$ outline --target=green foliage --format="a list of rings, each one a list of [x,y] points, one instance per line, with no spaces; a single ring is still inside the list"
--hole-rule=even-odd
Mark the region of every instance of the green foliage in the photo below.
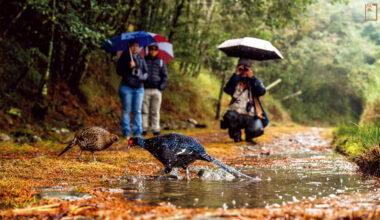
[[[283,54],[286,59],[275,62],[271,61],[258,63],[256,68],[259,75],[268,83],[272,82],[279,78],[283,79],[282,83],[270,92],[275,98],[280,99],[301,90],[303,95],[281,101],[285,108],[289,110],[293,119],[302,123],[313,123],[334,125],[347,123],[351,121],[358,122],[363,111],[364,105],[371,96],[379,97],[376,91],[377,86],[373,86],[373,78],[377,78],[376,65],[380,57],[377,53],[378,48],[373,40],[364,38],[363,35],[371,24],[363,24],[363,11],[364,3],[331,4],[327,1],[321,1],[311,6],[305,19],[300,19],[300,25],[272,31],[273,41]],[[362,20],[356,18],[360,12]]]
[[[215,75],[207,73],[203,70],[197,77],[183,76],[176,71],[172,66],[170,70],[170,75],[168,83],[168,88],[165,89],[163,93],[162,110],[162,120],[165,122],[169,122],[176,119],[185,120],[189,118],[196,118],[205,122],[214,117],[214,112],[216,107],[217,99],[220,83]]]
[[[226,58],[215,47],[226,39],[234,37],[253,36],[271,39],[272,35],[270,29],[276,27],[280,28],[298,22],[313,0],[279,1],[237,1],[223,0],[217,1],[165,0],[87,1],[76,0],[70,1],[44,0],[23,0],[21,1],[1,1],[0,13],[1,31],[0,42],[0,57],[6,65],[0,67],[0,78],[4,83],[0,85],[1,95],[0,109],[6,109],[12,106],[30,110],[35,105],[48,107],[52,112],[55,108],[54,103],[45,103],[42,94],[44,86],[48,84],[48,97],[53,95],[55,90],[63,83],[68,86],[72,93],[77,95],[86,102],[85,98],[91,99],[96,96],[89,90],[97,86],[87,85],[88,75],[95,71],[88,69],[102,62],[102,72],[115,71],[110,58],[103,58],[109,62],[108,66],[98,59],[93,58],[101,56],[99,51],[95,51],[104,40],[120,33],[135,30],[145,30],[161,34],[169,39],[174,45],[175,58],[171,65],[176,66],[173,71],[178,78],[171,83],[186,84],[180,80],[184,76],[197,76],[204,65],[216,75],[222,77],[233,69],[233,59]],[[117,96],[118,79],[112,74],[104,74],[96,72],[99,82],[104,82],[104,77],[111,77],[111,83],[106,82],[106,93]],[[27,97],[29,102],[20,101]]]
[[[338,128],[334,131],[334,146],[337,151],[347,156],[353,160],[359,167],[361,171],[367,174],[378,176],[380,176],[379,168],[380,150],[379,144],[380,140],[380,129],[377,125],[373,124],[369,124],[361,126],[355,125],[346,126],[342,126]]]
[[[375,25],[371,23],[365,27],[362,32],[362,36],[368,37],[369,39],[373,41],[378,45],[380,45],[380,31],[378,25]]]
[[[380,137],[380,129],[378,126],[371,124],[367,125],[360,126],[356,125],[348,125],[339,127],[334,134],[338,137],[345,137],[352,141],[351,143],[346,145],[346,147],[350,147],[350,145],[358,145],[361,147],[359,148],[369,149],[373,147],[373,146],[377,146],[379,145]]]
[[[301,90],[303,95],[280,102],[295,120],[302,123],[321,122],[325,124],[343,124],[350,121],[358,121],[363,110],[364,103],[377,101],[379,94],[378,90],[379,46],[379,23],[363,23],[361,3],[344,0],[295,0],[291,1],[237,0],[209,0],[205,1],[175,0],[81,1],[31,0],[2,2],[0,9],[0,22],[6,25],[0,26],[0,57],[6,64],[0,68],[0,78],[4,83],[0,85],[1,95],[0,109],[12,106],[31,110],[31,106],[21,106],[20,100],[27,96],[33,97],[31,103],[42,101],[41,91],[45,82],[45,73],[51,72],[48,84],[50,95],[60,82],[68,85],[72,93],[88,100],[96,96],[98,91],[117,97],[118,78],[114,73],[114,66],[109,55],[97,49],[104,40],[120,33],[135,30],[145,30],[163,35],[173,43],[175,58],[170,65],[170,82],[175,89],[190,90],[194,89],[189,82],[187,77],[197,77],[203,69],[207,69],[220,79],[230,75],[235,67],[236,59],[227,57],[215,48],[226,39],[248,36],[269,40],[281,51],[286,59],[278,61],[257,62],[254,71],[267,85],[281,77],[283,82],[270,91],[277,103],[285,96]],[[90,91],[103,81],[106,89]],[[202,105],[183,107],[204,109]],[[170,100],[182,99],[170,94]],[[97,75],[89,81],[89,73]],[[214,108],[206,101],[207,108]],[[188,98],[200,97],[194,95]]]

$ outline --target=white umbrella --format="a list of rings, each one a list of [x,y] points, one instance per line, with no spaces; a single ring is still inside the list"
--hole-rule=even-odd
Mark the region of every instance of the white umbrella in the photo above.
[[[228,40],[219,45],[217,48],[224,52],[229,56],[236,57],[241,57],[256,60],[282,59],[284,58],[279,51],[268,41],[256,38],[248,37],[244,37],[246,38],[232,39]]]

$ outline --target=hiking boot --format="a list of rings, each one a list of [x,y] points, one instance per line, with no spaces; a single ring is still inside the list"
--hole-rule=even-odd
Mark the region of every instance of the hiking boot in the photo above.
[[[240,142],[242,141],[241,137],[236,137],[235,139],[234,137],[234,142],[237,142],[235,143]]]
[[[153,132],[153,135],[156,136],[160,135],[160,131],[156,132]]]
[[[254,145],[258,145],[258,143],[257,142],[252,139],[254,138],[249,138],[251,139],[246,139],[246,142],[248,142]]]

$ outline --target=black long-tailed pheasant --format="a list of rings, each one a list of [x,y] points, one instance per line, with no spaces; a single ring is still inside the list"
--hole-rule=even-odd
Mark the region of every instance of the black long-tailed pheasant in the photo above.
[[[164,165],[165,169],[165,173],[170,173],[173,167],[179,167],[185,169],[187,174],[187,178],[189,178],[188,166],[192,163],[197,160],[201,160],[211,162],[235,176],[238,177],[244,177],[250,180],[255,181],[259,181],[259,178],[255,178],[248,176],[221,162],[213,157],[207,153],[201,143],[193,138],[181,134],[175,133],[169,133],[171,134],[166,134],[147,139],[148,138],[135,137],[131,138],[128,142],[128,146],[139,146],[148,151]]]
[[[119,139],[117,135],[113,134],[112,134],[106,130],[100,127],[88,127],[90,128],[85,128],[81,130],[76,133],[74,138],[72,141],[58,156],[59,157],[74,146],[77,145],[79,146],[81,150],[78,158],[80,162],[81,160],[82,162],[82,151],[90,151],[92,154],[93,160],[96,161],[96,159],[94,155],[94,151],[100,151],[106,149],[112,145],[114,143],[118,144],[116,143]]]

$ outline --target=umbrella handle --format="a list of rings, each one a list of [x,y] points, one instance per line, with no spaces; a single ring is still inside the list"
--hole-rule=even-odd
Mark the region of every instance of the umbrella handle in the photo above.
[[[130,48],[129,49],[129,50],[131,61],[134,61],[133,58]]]

